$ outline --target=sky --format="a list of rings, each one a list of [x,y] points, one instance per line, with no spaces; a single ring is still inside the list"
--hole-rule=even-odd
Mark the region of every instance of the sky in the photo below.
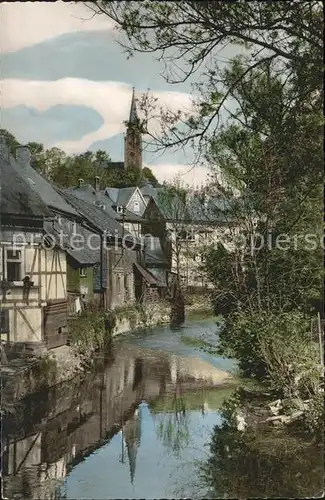
[[[69,154],[105,149],[114,161],[123,161],[123,144],[124,122],[128,117],[133,85],[138,96],[150,89],[154,97],[158,98],[158,105],[164,108],[190,110],[192,105],[189,82],[172,87],[166,83],[161,75],[163,67],[151,54],[139,54],[129,60],[115,39],[119,36],[110,20],[104,16],[92,16],[92,12],[82,3],[49,2],[2,2],[0,6],[0,17],[1,29],[0,36],[1,56],[0,77],[1,99],[1,127],[10,131],[22,143],[33,141],[44,144],[47,148],[57,146]],[[163,154],[144,152],[144,164],[150,167],[160,182],[173,179],[178,173],[184,183],[199,187],[206,179],[207,169],[201,166],[189,167],[189,157],[181,153],[167,151]],[[159,121],[152,126],[159,127]]]

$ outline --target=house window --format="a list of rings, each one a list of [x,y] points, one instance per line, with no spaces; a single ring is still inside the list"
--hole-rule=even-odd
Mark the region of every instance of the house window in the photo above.
[[[118,213],[122,214],[123,212],[123,206],[117,206],[117,213]]]
[[[80,268],[80,269],[79,273],[80,277],[87,277],[87,268]]]
[[[117,293],[120,294],[121,294],[121,276],[119,275],[117,275]]]
[[[195,241],[195,235],[193,231],[187,231],[183,229],[177,231],[177,239],[181,241]]]
[[[139,201],[135,201],[134,204],[134,212],[139,212],[140,210],[140,205]]]
[[[20,250],[6,249],[6,277],[8,281],[22,281],[22,251]]]
[[[124,276],[124,287],[125,297],[126,299],[129,298],[129,293],[128,280],[128,276],[126,273]]]
[[[124,227],[125,231],[130,232],[131,232],[131,229],[130,224],[126,223],[125,225],[124,223]]]

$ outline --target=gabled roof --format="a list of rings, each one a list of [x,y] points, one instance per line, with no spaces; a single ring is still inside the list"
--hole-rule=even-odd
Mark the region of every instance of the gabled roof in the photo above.
[[[2,216],[7,215],[37,218],[50,217],[51,213],[47,206],[39,195],[29,184],[20,173],[19,169],[15,168],[15,159],[11,156],[4,154],[0,156],[0,179],[1,183],[0,190],[0,212]]]
[[[116,218],[117,213],[113,210],[111,200],[105,195],[103,191],[96,191],[90,184],[86,184],[81,187],[68,189],[64,191],[69,192],[81,200],[86,201],[97,206],[97,207],[101,204],[105,205],[105,211],[110,218]]]
[[[123,217],[112,208],[116,203],[107,195],[105,190],[96,191],[90,184],[86,184],[81,187],[75,188],[71,188],[67,191],[71,192],[72,194],[82,200],[84,200],[97,206],[101,204],[105,205],[105,211],[108,215],[110,217],[118,221],[122,221]],[[124,221],[137,222],[141,220],[141,217],[133,213],[128,210],[125,210],[124,215]],[[118,196],[118,188],[105,188],[107,189],[116,190],[116,196]]]
[[[159,190],[154,189],[157,191],[154,194],[149,200],[147,207],[151,208],[150,207],[150,203],[154,203],[157,207],[162,216],[166,221],[183,220],[185,221],[189,219],[189,215],[187,211],[186,206],[180,198],[179,196],[171,194],[167,191],[162,188],[158,188]],[[146,209],[144,212],[144,219],[146,216]]]
[[[112,202],[113,203],[117,203],[118,196],[119,192],[119,189],[117,188],[106,187],[104,191],[104,194],[108,196]]]
[[[162,191],[163,189],[164,188],[160,187],[157,188],[152,185],[153,184],[148,183],[143,186],[139,188],[143,196],[147,197],[151,197],[154,199],[156,199],[158,197],[158,193]]]
[[[118,188],[106,187],[104,191],[104,192],[116,206],[122,206],[126,207],[130,200],[134,192],[137,188],[135,187]]]
[[[126,207],[135,191],[138,188],[134,187],[127,187],[125,188],[120,188],[118,194],[117,201],[117,205]]]
[[[92,225],[96,227],[99,231],[115,237],[116,235],[119,239],[124,237],[125,241],[131,243],[135,242],[140,244],[140,240],[136,238],[125,230],[115,219],[110,217],[105,211],[86,201],[79,198],[74,195],[73,190],[65,189],[67,190],[61,190],[57,188],[58,190],[65,198],[76,210],[81,215]]]
[[[44,203],[52,210],[67,214],[71,216],[77,216],[77,213],[73,207],[67,203],[63,197],[57,192],[55,187],[39,173],[27,164],[21,164],[12,157],[11,162],[17,172],[41,198]]]
[[[100,237],[90,232],[79,224],[72,223],[67,221],[63,222],[53,221],[55,222],[45,222],[44,227],[46,233],[54,237],[58,245],[62,247],[75,260],[82,265],[92,265],[100,261],[100,253],[98,249],[100,244]],[[85,243],[81,248],[77,248],[78,243],[74,244],[73,235],[77,234],[84,238]]]

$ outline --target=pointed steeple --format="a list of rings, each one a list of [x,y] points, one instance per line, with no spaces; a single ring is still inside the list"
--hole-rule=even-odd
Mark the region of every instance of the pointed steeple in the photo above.
[[[135,91],[135,87],[133,87],[133,88],[130,111],[129,122],[127,122],[131,125],[134,125],[138,123],[139,119],[138,118],[136,104]]]
[[[133,484],[134,480],[136,465],[137,452],[140,445],[141,439],[141,408],[138,408],[133,416],[125,425],[124,429],[124,433],[127,450],[130,473],[131,484]]]
[[[139,118],[137,112],[136,100],[135,95],[135,88],[133,88],[130,111],[129,120],[130,121],[126,122],[127,128],[124,140],[124,169],[133,168],[142,169],[142,136],[139,126]]]

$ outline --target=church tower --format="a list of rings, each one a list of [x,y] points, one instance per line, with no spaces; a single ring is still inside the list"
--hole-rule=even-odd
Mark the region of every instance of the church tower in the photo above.
[[[127,129],[126,134],[124,140],[124,169],[133,168],[138,168],[140,171],[142,168],[142,135],[139,129],[139,124],[140,124],[137,112],[135,94],[135,89],[133,88],[129,120],[128,119],[127,125]]]

